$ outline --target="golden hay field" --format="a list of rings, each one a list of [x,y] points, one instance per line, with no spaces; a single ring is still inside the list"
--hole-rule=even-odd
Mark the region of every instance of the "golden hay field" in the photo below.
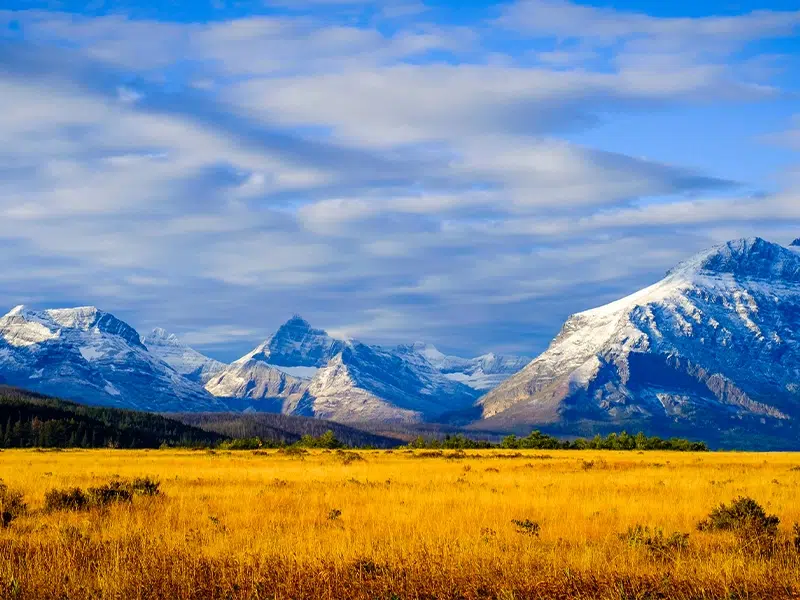
[[[451,451],[314,451],[298,456],[275,451],[251,452],[85,450],[56,452],[9,450],[0,453],[0,477],[10,489],[22,491],[30,510],[0,532],[0,598],[194,598],[601,598],[796,598],[800,592],[800,559],[792,541],[792,525],[800,519],[800,454],[569,451],[470,451],[456,459]],[[751,496],[782,520],[774,552],[754,552],[730,533],[697,532],[696,525],[715,506],[741,495]],[[44,495],[53,488],[100,485],[115,477],[151,476],[160,480],[162,495],[83,512],[43,511]],[[661,552],[619,537],[636,524],[690,535],[685,548]]]

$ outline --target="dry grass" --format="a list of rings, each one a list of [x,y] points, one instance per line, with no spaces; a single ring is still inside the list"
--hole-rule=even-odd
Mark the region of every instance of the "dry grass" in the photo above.
[[[23,492],[29,510],[0,532],[0,598],[174,598],[178,599],[241,598],[616,598],[765,598],[800,597],[800,558],[791,541],[792,524],[800,520],[798,455],[717,453],[700,454],[549,451],[546,456],[535,452],[470,451],[454,460],[451,451],[419,461],[412,452],[363,451],[359,461],[337,452],[313,451],[301,456],[276,452],[97,451],[7,451],[0,453],[0,476],[10,489]],[[696,525],[717,505],[741,495],[750,496],[782,520],[774,553],[750,553],[731,533],[697,532]],[[160,480],[162,494],[82,512],[43,511],[44,497],[50,489],[99,486],[116,477],[150,476]],[[690,533],[686,546],[655,552],[647,545],[626,541],[625,533],[639,525],[665,534]]]

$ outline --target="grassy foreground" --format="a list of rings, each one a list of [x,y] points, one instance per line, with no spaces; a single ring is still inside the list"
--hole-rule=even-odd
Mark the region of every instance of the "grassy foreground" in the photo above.
[[[792,525],[800,520],[800,454],[773,454],[577,451],[312,451],[307,453],[255,452],[77,450],[58,452],[8,450],[0,453],[0,477],[10,489],[22,492],[29,510],[0,531],[0,598],[174,598],[178,599],[241,598],[600,598],[800,598],[800,555],[793,545]],[[767,551],[730,532],[697,531],[697,525],[715,506],[741,495],[752,497],[781,520],[776,538]],[[44,510],[44,495],[54,488],[101,486],[116,477],[131,479],[144,475],[161,481],[161,494],[83,511]]]

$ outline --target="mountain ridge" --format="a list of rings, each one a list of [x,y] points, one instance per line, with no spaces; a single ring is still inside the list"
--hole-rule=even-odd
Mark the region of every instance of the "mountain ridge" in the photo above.
[[[664,423],[694,422],[728,427],[733,420],[769,420],[773,425],[800,416],[800,338],[794,334],[800,324],[800,254],[759,238],[744,238],[716,246],[679,264],[660,281],[612,303],[572,315],[546,350],[521,371],[478,400],[486,423],[510,424],[563,424],[585,418],[618,423],[639,420]]]

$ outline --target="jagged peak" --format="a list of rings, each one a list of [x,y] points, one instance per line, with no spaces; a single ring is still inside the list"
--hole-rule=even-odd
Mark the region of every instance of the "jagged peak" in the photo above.
[[[790,247],[800,247],[800,238],[796,238],[790,245]]]
[[[717,275],[732,275],[738,278],[763,279],[796,283],[800,281],[800,257],[794,252],[782,246],[759,237],[752,237],[732,240],[699,253],[680,264],[667,274],[674,278],[690,278],[698,274],[709,273]]]
[[[182,345],[182,344],[177,336],[160,327],[157,327],[152,329],[150,333],[142,337],[142,341],[145,345],[149,343],[151,344],[155,343],[177,345]]]

